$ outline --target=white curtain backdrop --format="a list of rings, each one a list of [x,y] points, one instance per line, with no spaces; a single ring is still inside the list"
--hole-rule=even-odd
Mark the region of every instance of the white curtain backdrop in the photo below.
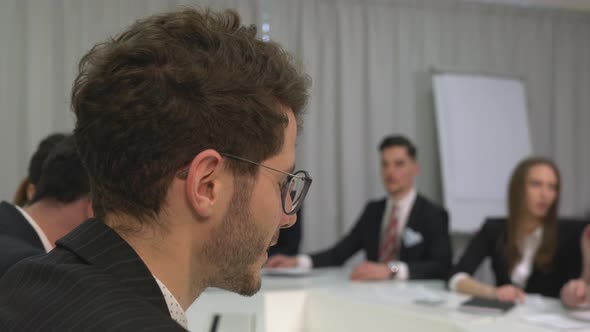
[[[476,4],[450,0],[312,0],[292,1],[275,1],[268,7],[271,37],[283,43],[300,57],[313,79],[313,93],[299,155],[299,165],[310,170],[314,180],[306,205],[304,231],[304,250],[315,250],[330,245],[352,226],[368,199],[384,195],[379,176],[377,145],[383,136],[392,133],[401,133],[409,136],[418,146],[421,171],[417,185],[421,192],[438,202],[442,202],[439,163],[430,74],[432,68],[523,77],[527,85],[530,109],[529,115],[534,153],[554,158],[563,172],[562,215],[581,215],[590,208],[590,94],[590,14],[554,10],[528,9],[499,5]]]
[[[271,37],[282,43],[299,58],[313,79],[313,92],[305,127],[300,140],[298,166],[310,170],[314,180],[305,208],[304,251],[315,250],[331,244],[350,228],[368,199],[384,195],[379,176],[377,145],[383,136],[392,133],[406,134],[417,143],[421,170],[417,185],[420,191],[436,201],[442,202],[438,153],[430,77],[431,68],[517,76],[524,78],[528,88],[533,147],[536,153],[554,158],[562,170],[564,183],[562,213],[568,215],[580,215],[590,209],[590,19],[590,13],[527,9],[509,6],[467,3],[459,0],[233,0],[221,1],[123,0],[56,0],[52,1],[4,0],[0,6],[0,164],[0,199],[10,199],[18,182],[25,174],[29,157],[40,139],[51,132],[70,130],[74,124],[69,109],[69,93],[79,59],[93,44],[120,30],[137,18],[183,5],[197,4],[236,8],[247,23],[269,22]]]
[[[75,122],[69,107],[70,92],[80,58],[95,44],[120,31],[137,19],[151,14],[170,10],[183,6],[198,5],[237,9],[247,24],[258,23],[259,6],[257,0],[201,0],[197,1],[179,0],[56,0],[48,1],[26,0],[3,0],[0,6],[0,149],[2,157],[0,164],[0,199],[10,200],[21,178],[25,176],[29,159],[41,139],[48,134],[57,131],[71,131]]]

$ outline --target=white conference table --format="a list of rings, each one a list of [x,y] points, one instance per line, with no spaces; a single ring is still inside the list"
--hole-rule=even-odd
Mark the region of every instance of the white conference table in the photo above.
[[[524,318],[561,318],[569,320],[568,314],[557,300],[534,295],[527,297],[527,303],[517,306],[507,313],[499,316],[470,313],[459,311],[459,305],[469,297],[445,291],[442,281],[411,281],[353,282],[348,279],[349,270],[335,269],[318,269],[305,276],[263,276],[261,291],[252,297],[243,297],[223,290],[207,289],[187,311],[189,330],[210,332],[214,315],[220,314],[216,332],[330,332],[334,331],[343,332],[415,331],[470,332],[506,331],[533,332],[562,331],[552,327],[532,323]],[[583,326],[564,331],[590,331],[590,323]],[[424,299],[439,299],[439,303],[430,302],[419,304]]]

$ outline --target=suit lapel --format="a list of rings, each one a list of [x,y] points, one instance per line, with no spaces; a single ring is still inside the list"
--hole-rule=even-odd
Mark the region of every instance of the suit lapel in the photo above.
[[[31,245],[45,252],[45,249],[39,237],[33,227],[29,223],[28,221],[16,207],[6,202],[0,202],[0,234],[6,234],[12,237],[14,237],[26,242]]]
[[[144,301],[148,302],[169,316],[167,305],[159,288],[151,273],[132,247],[113,230],[98,219],[89,219],[65,237],[57,241],[57,245],[68,249],[90,264],[97,266],[121,282],[122,286]]]

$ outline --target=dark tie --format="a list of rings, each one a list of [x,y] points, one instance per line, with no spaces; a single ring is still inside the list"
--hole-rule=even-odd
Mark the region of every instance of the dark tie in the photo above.
[[[381,244],[379,250],[379,262],[388,262],[392,260],[396,257],[397,245],[398,229],[398,225],[397,208],[398,207],[394,206],[391,211],[390,216],[390,221],[382,237]]]

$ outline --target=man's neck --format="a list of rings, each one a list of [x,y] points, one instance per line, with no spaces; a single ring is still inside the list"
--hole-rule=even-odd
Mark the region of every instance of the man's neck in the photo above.
[[[402,200],[408,196],[412,191],[414,187],[413,186],[401,191],[399,191],[394,193],[390,193],[390,197],[392,198],[394,202],[398,202]]]
[[[115,224],[111,217],[106,223],[116,231],[137,253],[153,275],[164,284],[174,296],[180,305],[185,311],[206,288],[206,268],[200,273],[195,273],[195,265],[190,238],[191,234],[176,227],[171,227],[165,230],[158,226],[145,226],[131,232],[119,232],[117,225],[125,225],[134,224],[139,225],[139,221],[129,217],[118,218]],[[171,225],[162,220],[158,220],[157,225]],[[203,278],[195,281],[193,275],[198,275]]]
[[[61,221],[63,221],[64,216],[60,213],[59,208],[53,203],[40,201],[24,208],[24,210],[33,220],[39,227],[47,238],[51,245],[55,247],[55,242],[65,233],[62,227]]]

